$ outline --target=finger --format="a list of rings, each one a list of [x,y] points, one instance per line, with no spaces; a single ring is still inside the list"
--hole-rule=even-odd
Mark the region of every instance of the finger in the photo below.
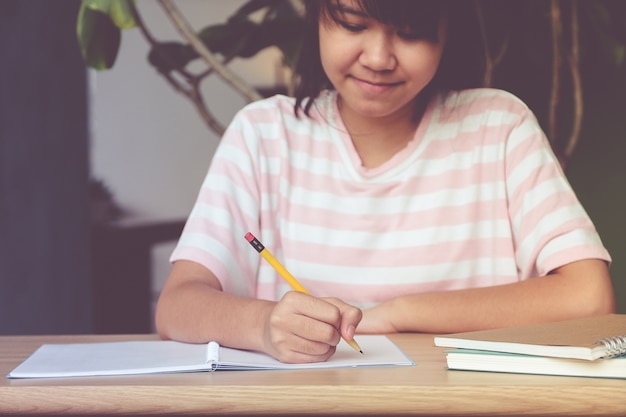
[[[330,346],[326,345],[326,352],[319,354],[312,354],[304,352],[300,350],[284,350],[280,351],[278,355],[276,355],[276,359],[282,362],[287,363],[310,363],[323,362],[327,360],[334,354],[336,350],[336,346]],[[299,346],[304,346],[308,343],[305,342],[304,344]],[[300,345],[297,342],[296,345]]]
[[[339,341],[341,336],[338,329],[341,324],[341,311],[333,304],[312,296],[295,292],[290,292],[285,295],[281,301],[295,316],[290,318],[291,323],[284,323],[285,328],[291,328],[294,334],[308,340],[321,342],[330,345],[336,345]]]
[[[294,293],[277,303],[269,317],[268,325],[268,346],[273,356],[285,360],[293,360],[292,354],[311,356],[306,362],[326,360],[334,352],[334,348],[339,342],[341,337],[338,330],[332,325],[312,317],[306,314],[314,315],[318,308],[330,308],[336,311],[336,307],[307,295]]]
[[[341,338],[339,331],[334,323],[332,324],[322,321],[317,318],[309,316],[307,312],[298,311],[286,316],[277,316],[273,324],[274,328],[282,330],[283,337],[286,338],[285,343],[289,345],[293,345],[295,340],[289,339],[289,335],[293,335],[297,337],[300,344],[292,349],[303,353],[316,355],[325,353],[329,346],[336,346],[339,342]]]
[[[325,299],[319,298],[306,294],[294,291],[289,291],[284,296],[282,302],[291,305],[291,308],[301,314],[332,325],[338,328],[341,320],[341,312],[334,303],[330,303]]]
[[[334,353],[337,342],[330,344],[309,339],[300,336],[295,332],[278,329],[272,329],[270,337],[271,355],[283,362],[318,362],[327,360]],[[299,324],[297,322],[303,318],[295,316],[291,323]],[[338,335],[337,329],[333,329],[334,333]]]
[[[362,319],[363,315],[362,310],[343,301],[335,298],[329,298],[324,300],[336,306],[339,311],[340,317],[340,321],[338,327],[342,337],[343,337],[347,340],[353,340],[356,329]]]

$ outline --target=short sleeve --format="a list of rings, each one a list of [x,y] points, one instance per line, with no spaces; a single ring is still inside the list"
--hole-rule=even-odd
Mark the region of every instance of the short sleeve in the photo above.
[[[259,192],[256,174],[257,168],[259,139],[254,127],[249,121],[245,108],[236,115],[223,136],[213,158],[194,205],[178,243],[170,259],[173,263],[178,260],[189,260],[199,263],[209,269],[216,275],[225,291],[241,295],[254,296],[255,288],[254,278],[259,256],[246,249],[244,236],[247,231],[257,229],[259,218]]]
[[[516,249],[516,258],[521,278],[546,275],[553,269],[578,260],[596,258],[610,262],[611,258],[604,246],[590,218],[577,198],[535,117],[527,108],[519,103],[523,108],[520,112],[519,122],[512,127],[506,146],[506,183],[510,217]]]

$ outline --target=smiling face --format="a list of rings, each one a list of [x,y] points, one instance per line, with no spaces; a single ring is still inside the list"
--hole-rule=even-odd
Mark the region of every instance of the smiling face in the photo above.
[[[353,119],[372,118],[392,119],[413,117],[414,99],[435,76],[441,58],[444,42],[444,25],[440,23],[437,28],[438,32],[437,40],[412,28],[400,28],[380,22],[364,13],[358,3],[353,0],[339,0],[331,4],[332,10],[323,10],[319,25],[319,38],[321,62],[327,77],[339,93],[342,116]]]

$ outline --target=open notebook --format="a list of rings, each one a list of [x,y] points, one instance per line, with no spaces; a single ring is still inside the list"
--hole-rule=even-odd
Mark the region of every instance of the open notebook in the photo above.
[[[215,342],[204,344],[190,344],[171,341],[141,341],[65,344],[44,344],[6,376],[10,378],[32,378],[125,375],[159,373],[193,372],[223,370],[321,369],[327,368],[381,366],[405,366],[414,365],[413,361],[408,357],[387,337],[378,335],[359,335],[358,340],[364,354],[355,351],[346,343],[340,343],[335,354],[326,362],[303,364],[288,364],[280,362],[263,353],[221,347]]]

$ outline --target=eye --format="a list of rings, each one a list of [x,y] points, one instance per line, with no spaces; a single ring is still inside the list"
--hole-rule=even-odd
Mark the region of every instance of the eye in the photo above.
[[[438,36],[437,31],[431,28],[423,27],[396,27],[396,32],[398,37],[404,40],[411,41],[415,41],[422,40],[434,43],[438,43]]]
[[[343,21],[339,21],[340,26],[349,31],[350,32],[357,33],[362,31],[366,29],[365,25],[358,24],[354,24]]]
[[[407,41],[417,41],[422,40],[434,43],[437,43],[437,36],[432,34],[423,32],[415,31],[409,31],[399,30],[397,33],[398,37]]]
[[[416,32],[398,31],[397,34],[401,39],[412,41],[416,40],[425,39],[424,35],[420,34],[421,33]]]

